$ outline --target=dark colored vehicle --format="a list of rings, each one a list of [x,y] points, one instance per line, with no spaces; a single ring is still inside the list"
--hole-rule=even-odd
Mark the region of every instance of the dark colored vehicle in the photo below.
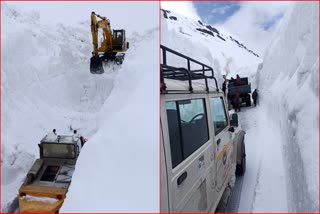
[[[229,104],[233,105],[233,101],[237,93],[239,94],[239,99],[240,97],[239,103],[240,105],[244,103],[247,105],[245,106],[251,106],[251,94],[250,96],[251,90],[251,83],[248,82],[248,78],[247,77],[241,78],[241,83],[237,83],[236,79],[232,79],[228,81],[228,91],[227,95],[229,102]]]

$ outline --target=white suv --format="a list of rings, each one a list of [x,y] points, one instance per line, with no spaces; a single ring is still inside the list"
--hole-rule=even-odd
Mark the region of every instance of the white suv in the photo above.
[[[161,45],[162,53],[161,76],[161,195],[161,212],[211,212],[215,211],[224,192],[235,173],[242,175],[245,171],[245,154],[244,137],[245,133],[238,124],[237,114],[233,114],[229,117],[224,96],[219,90],[212,68],[166,47]],[[187,63],[185,67],[169,65],[168,60],[169,55],[179,58]]]

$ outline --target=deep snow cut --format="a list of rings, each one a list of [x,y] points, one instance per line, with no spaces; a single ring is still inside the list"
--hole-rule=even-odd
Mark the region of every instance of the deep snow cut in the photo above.
[[[319,132],[319,117],[318,112],[319,90],[318,79],[319,63],[318,59],[319,53],[319,34],[319,7],[318,2],[307,2],[303,3],[297,2],[287,13],[279,27],[266,51],[262,69],[257,74],[261,96],[261,104],[266,106],[268,116],[274,125],[273,128],[281,131],[284,140],[281,145],[282,146],[286,164],[286,173],[288,192],[288,199],[289,211],[318,211],[319,185],[319,146],[318,142]]]
[[[76,167],[76,171],[63,211],[155,211],[158,207],[158,126],[156,110],[158,106],[157,84],[158,70],[158,33],[156,17],[153,29],[146,31],[141,29],[136,32],[131,32],[129,38],[131,47],[122,66],[109,65],[105,67],[106,74],[93,76],[89,71],[89,61],[92,49],[90,23],[86,21],[72,27],[65,25],[47,25],[40,22],[37,12],[28,13],[2,2],[2,118],[2,211],[15,211],[16,207],[14,201],[18,194],[18,190],[34,160],[39,154],[37,145],[44,135],[56,128],[58,134],[71,134],[73,128],[90,140],[83,149]],[[124,203],[127,197],[131,196],[130,202]],[[80,202],[85,196],[85,204]],[[83,187],[91,187],[89,191]],[[127,192],[133,192],[134,197]],[[121,206],[114,201],[121,202]],[[89,13],[85,20],[90,18]],[[88,197],[90,190],[92,195]],[[134,191],[140,187],[139,191]]]
[[[239,209],[234,211],[246,212],[287,211],[318,211],[318,150],[318,126],[319,122],[318,111],[318,51],[318,12],[318,2],[306,2],[304,3],[296,3],[289,8],[267,49],[263,59],[259,58],[237,39],[222,32],[214,26],[209,26],[200,20],[189,19],[170,11],[162,11],[162,39],[161,43],[175,50],[213,67],[220,87],[222,83],[222,74],[230,78],[238,74],[242,77],[248,76],[251,83],[252,89],[259,88],[260,104],[256,109],[249,108],[239,113],[241,119],[246,125],[247,137],[246,141],[248,153],[247,160],[247,171],[244,177]],[[184,65],[182,61],[172,59],[172,63]]]

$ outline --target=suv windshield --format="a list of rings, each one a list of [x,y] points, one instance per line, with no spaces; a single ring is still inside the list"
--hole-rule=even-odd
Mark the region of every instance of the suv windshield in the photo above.
[[[75,145],[71,144],[52,143],[43,143],[42,145],[41,143],[42,151],[42,157],[45,158],[57,158],[70,159],[74,159],[76,155],[75,149]]]

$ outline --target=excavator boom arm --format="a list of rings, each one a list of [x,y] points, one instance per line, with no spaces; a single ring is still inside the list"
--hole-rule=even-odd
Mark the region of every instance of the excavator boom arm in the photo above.
[[[97,20],[95,15],[93,11],[91,14],[91,28],[93,43],[93,53],[95,56],[98,52],[98,35]]]
[[[104,17],[101,16],[92,12],[91,15],[91,28],[93,43],[93,55],[98,56],[99,51],[100,52],[104,52],[111,51],[112,49],[112,31],[110,25],[110,21]],[[103,41],[100,48],[98,46],[98,37],[99,29],[100,27],[103,31]],[[101,19],[98,22],[97,18]]]

